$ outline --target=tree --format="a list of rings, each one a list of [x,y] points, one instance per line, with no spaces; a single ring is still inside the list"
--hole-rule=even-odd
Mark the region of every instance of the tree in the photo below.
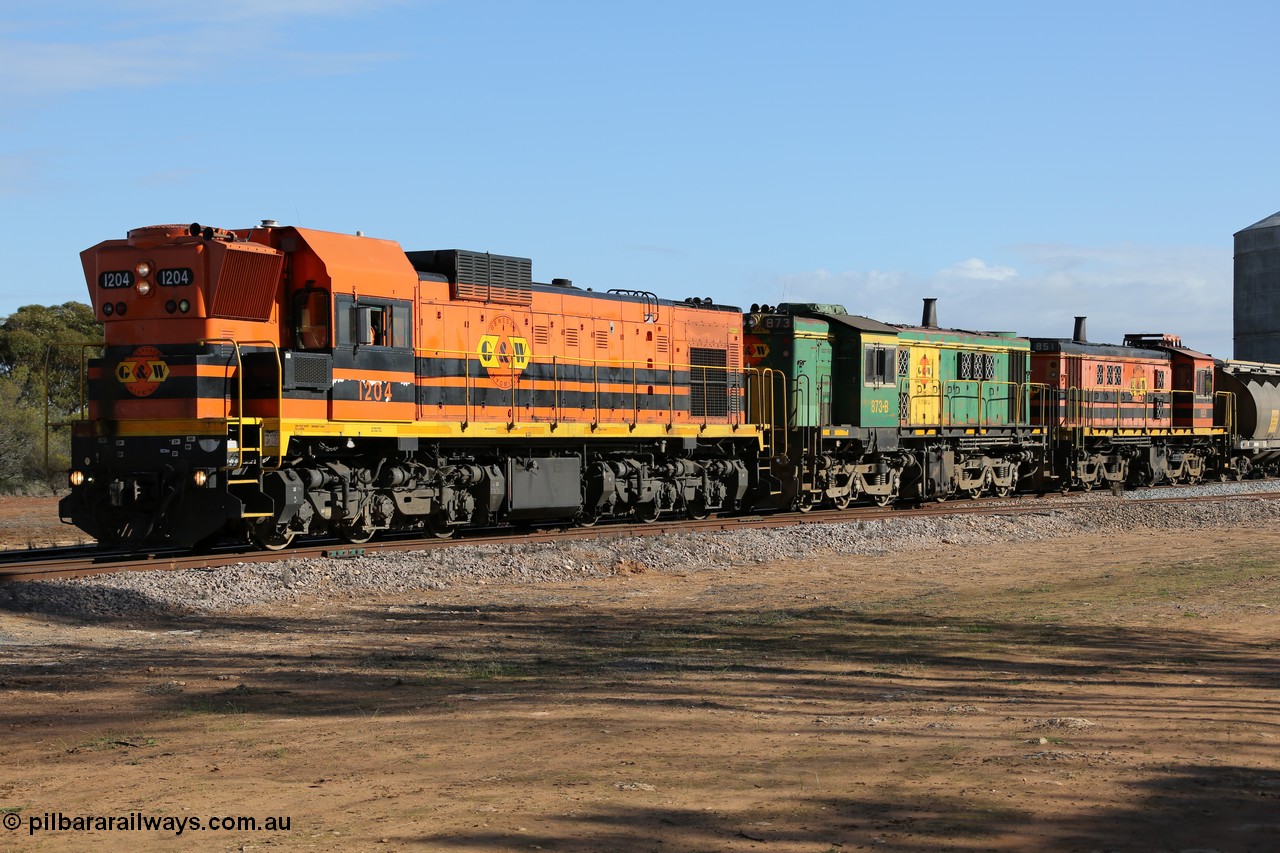
[[[19,392],[17,385],[6,377],[0,376],[0,492],[21,491],[38,481],[47,482],[53,479],[52,472],[44,470],[43,448],[44,436],[43,413],[17,403]],[[51,457],[49,469],[55,464]]]
[[[58,306],[27,305],[0,321],[0,375],[14,383],[18,391],[17,404],[43,411],[45,404],[46,360],[48,365],[48,401],[53,417],[60,418],[78,411],[80,407],[82,344],[102,341],[103,330],[89,306],[76,302],[68,302]]]
[[[80,411],[82,395],[84,344],[102,341],[102,329],[89,306],[74,301],[57,306],[27,305],[0,321],[0,491],[15,491],[39,482],[53,488],[64,485],[70,446],[69,429],[53,429],[48,438],[48,465],[45,459],[45,410],[53,423],[63,422]]]

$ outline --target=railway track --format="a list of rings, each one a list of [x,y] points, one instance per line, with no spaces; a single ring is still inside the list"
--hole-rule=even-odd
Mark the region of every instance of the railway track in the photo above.
[[[198,553],[176,549],[156,549],[143,552],[115,550],[89,546],[0,551],[0,583],[81,577],[118,572],[191,569],[210,570],[237,563],[266,563],[292,559],[319,558],[342,559],[380,552],[419,551],[486,543],[560,542],[608,537],[613,538],[770,528],[804,524],[831,524],[894,518],[954,517],[964,515],[1024,515],[1077,506],[1086,501],[1113,499],[1101,492],[1087,498],[1079,492],[1063,495],[1058,493],[1010,498],[985,498],[957,503],[934,503],[883,508],[876,506],[857,506],[842,510],[833,509],[649,523],[610,524],[593,527],[479,530],[454,539],[396,537],[355,546],[332,540],[301,541],[285,551],[261,551],[238,546],[225,546]],[[1247,500],[1280,500],[1280,492],[1242,492],[1229,494],[1181,496],[1176,491],[1187,487],[1172,486],[1153,489],[1171,494],[1143,499],[1143,503],[1172,503]]]

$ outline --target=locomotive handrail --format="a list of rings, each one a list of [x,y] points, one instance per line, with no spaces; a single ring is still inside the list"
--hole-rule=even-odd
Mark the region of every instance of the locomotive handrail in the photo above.
[[[767,444],[770,455],[778,455],[778,439],[781,434],[782,448],[781,455],[786,456],[789,450],[787,429],[779,430],[775,417],[777,397],[775,386],[781,382],[784,400],[786,399],[788,384],[786,375],[783,371],[772,368],[762,368],[746,367],[744,372],[750,380],[754,377],[756,389],[755,396],[759,399],[753,400],[748,396],[748,405],[754,403],[759,408],[758,423],[767,433]],[[747,392],[751,395],[751,383],[748,383]]]
[[[1238,438],[1235,431],[1236,415],[1236,396],[1234,392],[1228,391],[1215,391],[1215,402],[1218,397],[1224,398],[1224,412],[1225,420],[1222,425],[1232,447],[1236,445]]]
[[[50,434],[52,428],[66,426],[78,420],[82,421],[87,419],[87,351],[92,348],[101,349],[106,347],[104,342],[54,342],[46,345],[42,380],[44,404],[44,465],[46,472],[50,465]],[[79,417],[74,420],[67,419],[54,422],[52,418],[49,388],[50,359],[53,349],[80,347],[80,358],[78,379]]]
[[[908,379],[899,379],[899,394],[907,397],[906,419],[899,417],[900,424],[926,426],[932,423],[916,424],[912,413],[919,401],[936,398],[938,407],[936,426],[940,428],[958,425],[952,412],[956,399],[975,399],[978,416],[976,424],[962,423],[963,427],[991,428],[993,419],[988,410],[992,406],[1009,408],[1005,422],[996,425],[1012,427],[1030,423],[1029,405],[1032,387],[1048,387],[1037,383],[1008,380],[933,379],[916,381],[922,390],[916,393],[911,390],[912,382]],[[987,388],[1006,387],[1006,394],[987,394]],[[957,394],[961,387],[976,390],[975,394]]]
[[[590,381],[592,404],[580,408],[596,410],[594,423],[601,423],[603,407],[601,369],[611,370],[615,380],[613,384],[626,387],[625,371],[630,370],[632,391],[632,427],[639,425],[641,408],[639,404],[640,388],[639,372],[665,370],[668,374],[668,427],[674,426],[677,387],[682,387],[676,380],[677,368],[691,372],[687,387],[702,389],[703,407],[700,412],[690,411],[690,422],[701,421],[704,428],[709,425],[712,417],[709,390],[723,388],[726,394],[724,417],[727,423],[736,426],[748,424],[748,416],[739,399],[745,392],[744,377],[753,369],[728,365],[695,365],[685,362],[654,362],[648,359],[603,359],[569,356],[552,356],[552,405],[556,425],[563,419],[563,412],[561,364],[566,361],[590,367]],[[434,347],[414,347],[415,357],[427,358],[441,356],[460,358],[463,363],[464,385],[464,429],[474,416],[473,382],[484,373],[472,375],[471,364],[475,356],[474,352]],[[519,371],[511,370],[512,386],[508,389],[513,421],[516,416],[518,396],[522,388],[533,395],[542,379],[521,377]],[[701,372],[701,380],[695,381],[691,373],[695,369]],[[719,382],[711,381],[719,376],[724,378]],[[625,390],[608,393],[625,394]],[[216,341],[231,343],[230,339]]]
[[[1114,391],[1071,386],[1053,390],[1055,410],[1061,403],[1061,411],[1054,414],[1058,429],[1076,432],[1078,441],[1082,440],[1084,429],[1117,431],[1124,429],[1135,429],[1137,425],[1125,426],[1122,406],[1126,393],[1130,397],[1129,402],[1135,402],[1138,395],[1135,391],[1118,388]],[[1198,395],[1194,389],[1149,389],[1141,393],[1143,400],[1142,429],[1165,428],[1182,428],[1174,423],[1176,408],[1189,412],[1190,428],[1194,428],[1196,399]],[[1169,403],[1168,427],[1153,425],[1152,420],[1165,420],[1155,417],[1147,401]],[[1113,419],[1107,423],[1100,423],[1102,412],[1114,411]],[[1116,400],[1104,399],[1113,393]],[[1189,395],[1190,401],[1179,405]],[[1230,392],[1214,392],[1223,395]]]
[[[819,423],[833,423],[832,389],[834,385],[832,377],[830,373],[820,375],[816,390]]]
[[[804,409],[808,409],[811,394],[810,375],[806,373],[796,377],[793,382],[793,392],[792,397],[793,405],[789,407],[787,414],[787,429],[796,429],[799,420],[801,389],[801,381],[804,381]]]
[[[241,463],[238,467],[243,467],[249,450],[256,450],[260,457],[259,462],[261,470],[279,470],[283,463],[283,447],[277,446],[276,463],[269,468],[261,462],[265,448],[265,424],[259,423],[258,447],[254,448],[246,447],[244,441],[245,414],[244,399],[244,373],[241,352],[241,345],[269,346],[273,352],[277,369],[277,420],[283,415],[283,369],[278,344],[274,341],[265,339],[241,341],[226,337],[201,339],[199,345],[218,344],[227,344],[232,345],[236,361],[237,397],[236,405],[237,441]],[[276,440],[282,441],[283,435]]]

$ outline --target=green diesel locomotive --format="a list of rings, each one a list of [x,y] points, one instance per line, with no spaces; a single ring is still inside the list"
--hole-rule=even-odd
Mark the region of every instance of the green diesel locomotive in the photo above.
[[[1023,482],[1046,477],[1047,449],[1043,420],[1031,418],[1030,341],[1010,333],[942,329],[937,325],[935,301],[928,298],[920,326],[898,326],[851,314],[841,305],[794,303],[753,307],[746,320],[749,401],[754,421],[769,425],[771,456],[769,475],[776,505],[804,510],[823,505],[842,507],[865,496],[884,506],[899,500],[942,500],[955,495],[1010,494]]]

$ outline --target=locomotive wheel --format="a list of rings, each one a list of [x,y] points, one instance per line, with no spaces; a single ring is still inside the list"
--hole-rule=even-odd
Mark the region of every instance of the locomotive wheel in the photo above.
[[[634,512],[636,519],[642,523],[649,524],[656,522],[659,515],[659,510],[656,501],[636,505]]]
[[[894,502],[895,496],[891,494],[886,494],[884,495],[874,495],[873,498],[876,504],[881,507],[888,507]]]
[[[702,520],[708,518],[709,512],[703,500],[695,500],[686,503],[686,514],[689,519],[694,520]]]
[[[836,510],[843,510],[848,509],[852,502],[852,498],[851,494],[846,494],[832,499]]]
[[[974,499],[980,498],[983,492],[983,487],[979,486],[979,487],[967,489],[966,493],[969,498]]]
[[[295,538],[296,532],[288,528],[278,529],[270,520],[254,526],[251,536],[253,543],[266,550],[277,551],[287,548]]]
[[[588,513],[579,511],[575,516],[573,520],[575,525],[579,527],[587,528],[595,526],[600,519],[600,515],[592,515]]]
[[[342,525],[337,531],[339,538],[350,544],[360,545],[369,542],[373,537],[375,531],[358,523]]]
[[[447,520],[440,516],[429,516],[426,523],[427,530],[436,538],[441,539],[448,539],[453,538],[456,528],[447,524]]]

